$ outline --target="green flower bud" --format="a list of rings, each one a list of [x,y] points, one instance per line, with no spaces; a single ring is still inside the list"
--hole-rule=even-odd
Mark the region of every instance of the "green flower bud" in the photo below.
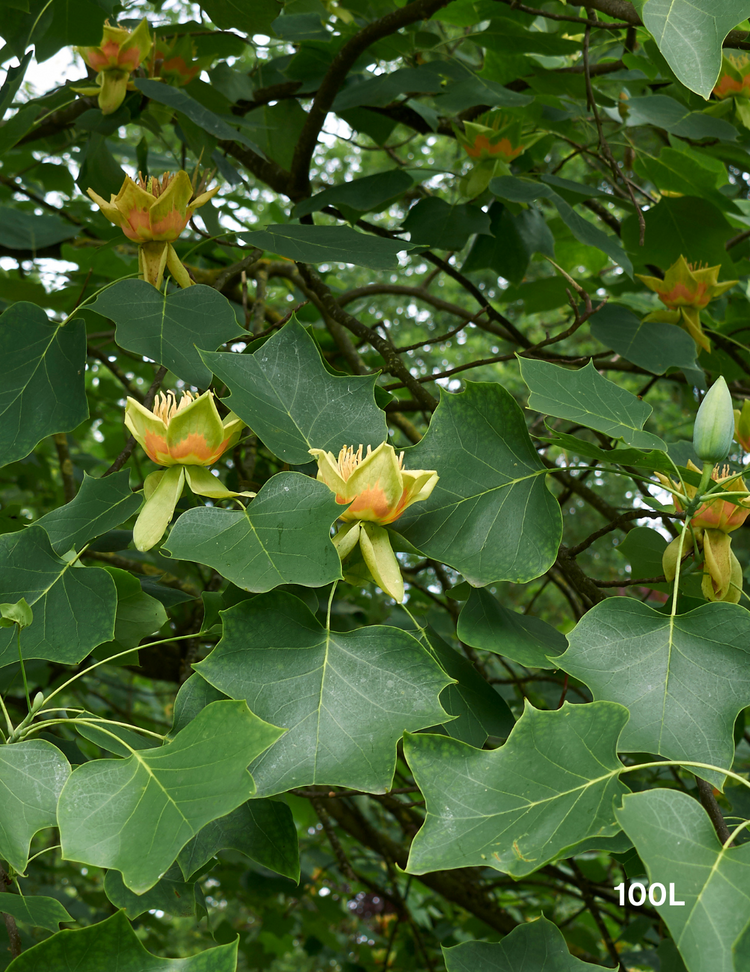
[[[734,415],[731,396],[724,377],[720,376],[707,393],[698,411],[694,425],[693,442],[696,454],[703,462],[716,463],[723,461],[730,450],[734,435]]]

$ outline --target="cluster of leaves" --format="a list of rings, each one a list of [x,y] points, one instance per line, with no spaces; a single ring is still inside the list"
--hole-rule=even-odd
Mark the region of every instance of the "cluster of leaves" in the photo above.
[[[690,436],[699,397],[722,374],[738,406],[750,396],[747,289],[750,272],[750,136],[744,99],[712,96],[725,57],[750,48],[743,0],[528,0],[282,0],[178,2],[95,0],[5,0],[0,30],[6,74],[0,93],[0,748],[0,906],[10,942],[0,969],[155,970],[570,972],[592,966],[642,972],[746,972],[750,967],[750,862],[747,851],[750,615],[744,604],[705,602],[699,565],[688,561],[673,592],[661,558],[681,522],[654,474],[697,487]],[[150,409],[160,388],[215,394],[247,427],[212,468],[234,499],[179,496],[170,529],[157,547],[135,550],[132,531],[155,467],[123,426],[126,397]],[[342,562],[331,538],[343,507],[317,474],[309,452],[392,442],[408,468],[438,471],[436,488],[387,527],[407,588],[403,605],[377,589],[358,550]],[[221,185],[173,246],[194,285],[156,287],[139,277],[138,247],[91,205],[87,189],[107,199],[140,169],[145,177],[204,166]],[[106,17],[133,31],[145,16],[158,41],[189,62],[175,78],[138,66],[116,111],[102,114],[76,47],[99,45]],[[729,283],[682,328],[652,292],[681,257]],[[675,896],[637,906],[614,890],[631,882],[673,885]],[[732,536],[743,569],[750,550],[742,529]],[[740,473],[745,455],[738,445],[729,462]]]

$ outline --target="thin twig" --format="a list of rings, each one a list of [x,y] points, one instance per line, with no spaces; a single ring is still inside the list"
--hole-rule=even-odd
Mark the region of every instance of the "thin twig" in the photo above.
[[[120,470],[132,453],[136,444],[135,438],[131,435],[127,441],[122,451],[107,470],[103,474],[102,478]],[[165,366],[161,366],[157,372],[153,382],[143,401],[143,407],[150,410],[158,389],[168,370]]]

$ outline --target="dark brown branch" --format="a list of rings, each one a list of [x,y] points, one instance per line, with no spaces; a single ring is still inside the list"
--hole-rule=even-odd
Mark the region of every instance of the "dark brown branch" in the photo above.
[[[667,515],[680,519],[684,519],[684,513],[671,513],[643,510],[630,510],[622,514],[605,526],[593,533],[587,538],[568,550],[568,556],[574,558],[589,547],[596,541],[608,533],[620,528],[629,521],[644,518],[656,518],[660,519]]]
[[[474,869],[462,868],[449,871],[435,871],[419,877],[420,882],[445,898],[463,908],[497,931],[507,934],[516,926],[515,920],[495,903],[491,897],[477,881]],[[365,818],[346,802],[332,799],[327,807],[329,813],[347,833],[360,843],[388,858],[402,869],[406,868],[408,851],[384,833],[374,831]]]
[[[587,26],[613,30],[618,30],[627,29],[631,26],[628,22],[622,23],[613,23],[589,20],[571,15],[567,15],[551,13],[539,8],[527,6],[514,0],[495,0],[495,2],[503,3],[515,10],[552,20],[580,24]]]
[[[306,264],[298,263],[299,272],[309,288],[316,294],[330,317],[359,337],[367,341],[384,359],[386,370],[406,386],[425,409],[432,411],[437,407],[437,401],[411,374],[390,343],[373,330],[349,313],[337,303],[331,291],[316,272]]]
[[[9,951],[14,959],[22,953],[22,947],[20,935],[14,917],[6,913],[2,913],[10,943]],[[12,882],[5,870],[0,865],[0,888],[4,893],[11,886]]]
[[[53,437],[57,453],[63,488],[66,503],[70,502],[75,498],[77,491],[77,486],[74,475],[73,465],[68,445],[67,435],[64,433],[55,433]]]
[[[120,470],[132,453],[136,443],[135,438],[131,435],[128,439],[122,451],[108,469],[103,473],[102,478]],[[155,376],[154,380],[145,397],[142,404],[146,409],[150,409],[152,405],[158,389],[168,370],[165,366],[161,366]]]
[[[706,780],[696,776],[696,780],[700,801],[707,813],[722,844],[726,843],[729,839],[730,833],[720,808],[713,792],[713,788]]]
[[[291,166],[291,196],[295,201],[309,194],[309,168],[319,135],[337,94],[360,55],[375,42],[396,32],[402,28],[418,21],[428,19],[437,11],[448,4],[449,0],[411,0],[413,1],[369,24],[342,46],[335,56],[318,89],[304,126],[296,145]]]

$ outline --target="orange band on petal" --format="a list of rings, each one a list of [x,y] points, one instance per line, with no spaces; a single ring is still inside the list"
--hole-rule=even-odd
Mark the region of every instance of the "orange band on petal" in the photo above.
[[[149,457],[158,464],[162,465],[170,463],[170,455],[165,437],[159,435],[148,429],[143,433],[144,443],[144,449]]]
[[[390,507],[385,492],[379,486],[375,485],[360,492],[347,513],[361,519],[363,514],[371,513],[379,521],[384,522],[390,511]]]

